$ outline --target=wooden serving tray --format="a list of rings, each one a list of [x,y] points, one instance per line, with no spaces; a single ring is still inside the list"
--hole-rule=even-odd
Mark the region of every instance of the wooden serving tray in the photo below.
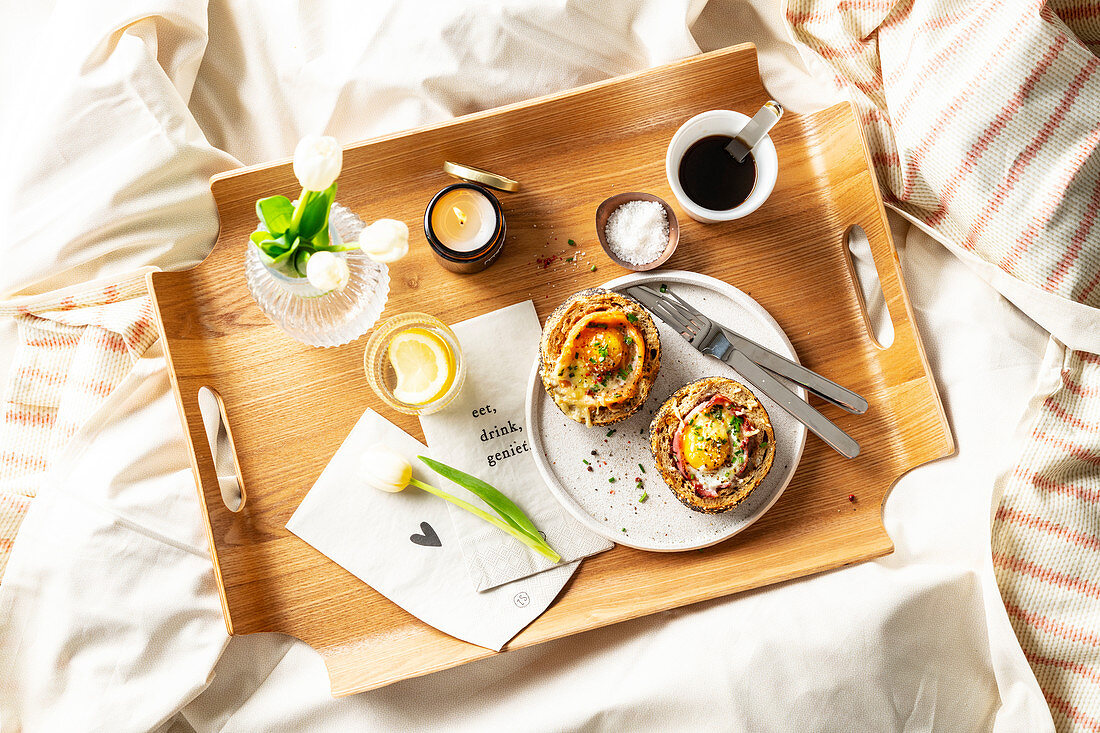
[[[820,409],[863,445],[860,457],[847,461],[811,435],[795,477],[775,507],[743,534],[703,551],[674,554],[645,553],[620,546],[585,561],[555,603],[506,647],[520,648],[643,615],[882,556],[894,548],[881,523],[882,502],[896,479],[915,466],[953,453],[953,442],[917,333],[867,153],[851,105],[841,104],[811,115],[788,114],[772,132],[780,163],[779,181],[768,203],[746,219],[725,224],[699,225],[680,211],[681,245],[666,266],[713,275],[751,293],[785,329],[803,363],[866,396],[871,410],[856,417],[825,404]],[[229,633],[284,632],[305,641],[325,658],[334,696],[350,694],[489,656],[494,653],[446,635],[412,617],[286,530],[285,524],[365,408],[373,408],[420,439],[418,419],[389,411],[370,391],[363,370],[364,339],[333,349],[313,349],[293,341],[267,320],[246,289],[243,260],[259,196],[299,193],[289,162],[247,168],[213,178],[211,186],[222,221],[212,254],[192,271],[151,273],[149,277],[205,514],[215,571]],[[384,316],[422,309],[452,323],[531,298],[542,318],[575,290],[599,284],[625,273],[602,253],[594,233],[595,209],[604,198],[619,191],[648,191],[674,202],[664,176],[665,148],[677,127],[695,113],[721,107],[752,114],[766,99],[752,45],[743,45],[574,90],[359,144],[346,149],[338,199],[368,221],[385,216],[405,220],[412,231],[410,256],[391,267],[392,288]],[[520,180],[520,192],[500,195],[508,226],[508,241],[499,261],[481,275],[456,275],[433,261],[420,226],[427,201],[450,180],[440,169],[446,159],[483,167]],[[246,498],[240,512],[231,512],[222,501],[196,395],[204,385],[217,391],[224,402]],[[869,238],[896,334],[892,347],[883,350],[871,338],[844,239],[852,225],[862,226]],[[585,252],[581,265],[559,261],[541,268],[538,257]]]

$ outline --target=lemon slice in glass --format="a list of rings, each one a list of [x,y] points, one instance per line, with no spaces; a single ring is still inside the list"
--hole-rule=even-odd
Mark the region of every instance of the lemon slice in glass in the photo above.
[[[455,359],[448,344],[438,335],[426,329],[414,327],[402,331],[393,336],[388,346],[388,356],[396,376],[396,384],[392,390],[395,398],[409,405],[424,405],[441,397],[447,392],[455,377]]]

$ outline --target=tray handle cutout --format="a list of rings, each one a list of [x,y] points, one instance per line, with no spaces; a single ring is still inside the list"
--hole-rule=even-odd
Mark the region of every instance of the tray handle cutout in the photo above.
[[[204,386],[199,389],[197,397],[207,440],[214,463],[222,500],[230,511],[237,512],[243,508],[246,498],[243,483],[223,400],[216,390]]]
[[[894,343],[895,330],[867,233],[862,226],[857,224],[850,227],[844,235],[845,253],[852,277],[857,286],[856,291],[865,325],[872,340],[878,348],[887,349]]]

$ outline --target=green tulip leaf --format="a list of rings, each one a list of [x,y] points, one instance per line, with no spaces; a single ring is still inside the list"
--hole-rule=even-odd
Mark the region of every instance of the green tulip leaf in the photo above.
[[[286,233],[291,224],[294,208],[289,199],[284,196],[273,196],[258,200],[256,204],[257,215],[274,238]]]
[[[293,254],[293,251],[287,251],[275,256],[273,256],[261,251],[261,260],[269,267],[279,270],[283,269],[285,264]]]
[[[265,233],[266,237],[263,241],[256,242],[256,246],[263,252],[272,258],[277,257],[293,249],[297,240],[288,243],[286,234],[273,238],[269,233]]]
[[[561,562],[561,556],[539,535],[533,538],[513,525],[464,500],[423,482],[411,477],[409,483],[454,505],[489,523],[507,533],[532,549],[556,563]]]
[[[417,457],[438,474],[475,494],[493,509],[505,522],[533,540],[548,546],[536,527],[520,508],[498,490],[482,480],[459,470],[424,456]]]
[[[326,228],[328,223],[329,211],[334,200],[336,189],[335,181],[331,186],[321,193],[307,192],[299,206],[304,206],[298,225],[298,235],[307,240],[313,240],[322,228]]]
[[[301,241],[295,237],[288,243],[286,239],[288,235],[284,235],[274,240],[269,240],[257,245],[261,252],[261,260],[267,265],[290,275],[295,273],[293,267],[294,259],[300,248]]]
[[[330,250],[330,238],[329,229],[326,225],[314,235],[311,240],[311,246],[317,250]]]

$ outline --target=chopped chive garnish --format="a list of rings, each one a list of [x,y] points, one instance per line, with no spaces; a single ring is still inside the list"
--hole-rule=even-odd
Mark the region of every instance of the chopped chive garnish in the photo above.
[[[597,269],[595,264],[592,264],[590,267],[590,271],[596,271],[596,269]]]
[[[621,527],[621,532],[626,533],[627,530],[624,526],[622,529]]]
[[[642,473],[646,473],[644,466],[640,463],[639,462],[639,467]]]
[[[611,437],[615,434],[616,430],[615,429],[611,429],[607,432],[606,437]]]
[[[609,483],[614,483],[616,482],[616,478],[615,477],[611,477],[608,479]]]
[[[637,321],[637,317],[634,313],[631,313],[627,314],[627,319],[630,323],[634,323]]]
[[[647,492],[643,492],[643,494],[639,497],[638,502],[640,503],[644,503],[646,502],[648,498],[648,494]]]
[[[667,285],[663,283],[660,287],[660,292],[663,293],[667,292]]]
[[[567,241],[570,246],[576,246],[576,242],[572,239],[568,239]]]
[[[573,262],[574,260],[574,258],[573,257],[569,257],[564,261],[569,262]]]
[[[582,459],[582,463],[586,464],[584,465],[589,465],[589,461],[585,459]]]

